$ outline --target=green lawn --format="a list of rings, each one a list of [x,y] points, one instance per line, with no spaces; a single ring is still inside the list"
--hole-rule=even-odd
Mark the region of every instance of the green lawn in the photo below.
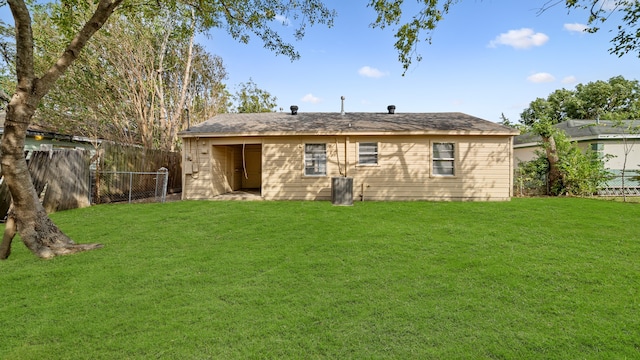
[[[356,203],[353,207],[336,207],[327,202],[181,202],[161,204],[105,205],[53,214],[54,221],[77,242],[101,242],[103,249],[46,261],[37,259],[17,240],[10,258],[0,264],[0,359],[563,359],[640,359],[640,204],[572,198],[518,199],[503,203],[381,202]]]

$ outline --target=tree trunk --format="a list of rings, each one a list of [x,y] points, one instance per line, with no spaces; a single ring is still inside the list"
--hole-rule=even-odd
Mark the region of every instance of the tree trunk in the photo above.
[[[5,229],[2,242],[0,245],[0,261],[8,258],[11,252],[11,247],[12,241],[15,236],[17,231],[15,223],[15,217],[8,215],[5,225]],[[8,213],[11,214],[11,209]]]
[[[181,89],[179,101],[169,127],[169,144],[168,149],[171,151],[175,151],[175,146],[177,142],[178,138],[177,134],[181,127],[183,122],[183,116],[182,116],[188,94],[188,90],[191,80],[193,57],[193,52],[195,36],[195,13],[193,8],[191,12],[192,17],[191,32],[188,48],[187,56],[183,78],[182,89]]]
[[[19,233],[24,244],[37,256],[43,258],[51,258],[57,255],[70,254],[102,247],[100,244],[77,245],[67,236],[51,221],[39,200],[33,185],[24,154],[24,145],[27,128],[33,112],[30,106],[19,101],[25,94],[18,92],[13,98],[8,108],[3,137],[0,143],[1,161],[4,179],[12,195],[13,207],[9,212],[7,226],[1,249],[0,258],[6,259],[10,252],[10,245],[15,232]]]
[[[100,244],[77,245],[51,221],[39,200],[33,185],[24,154],[24,147],[27,130],[37,107],[42,98],[47,94],[56,81],[66,70],[76,58],[86,43],[105,22],[123,0],[100,0],[93,15],[79,31],[57,61],[38,79],[34,72],[34,48],[30,14],[24,0],[7,0],[15,22],[16,36],[16,73],[17,77],[16,90],[8,105],[2,138],[0,142],[0,162],[5,181],[12,195],[12,209],[9,214],[8,227],[5,232],[0,248],[1,252],[0,257],[9,255],[11,242],[17,231],[26,246],[36,255],[42,258],[51,258],[57,255],[70,254],[102,247]]]
[[[563,183],[563,176],[558,166],[559,161],[559,157],[557,153],[557,149],[555,141],[552,134],[548,136],[542,136],[543,141],[546,145],[545,147],[548,163],[549,161],[549,169],[548,180],[549,188],[550,192],[553,192],[553,189],[562,189]]]

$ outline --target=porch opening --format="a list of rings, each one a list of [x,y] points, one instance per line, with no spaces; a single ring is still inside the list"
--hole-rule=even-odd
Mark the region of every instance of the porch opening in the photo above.
[[[236,145],[213,145],[212,154],[212,161],[214,169],[214,175],[212,179],[214,188],[217,188],[220,194],[228,193],[236,191],[245,191],[261,195],[262,179],[262,148],[261,144],[238,144]]]

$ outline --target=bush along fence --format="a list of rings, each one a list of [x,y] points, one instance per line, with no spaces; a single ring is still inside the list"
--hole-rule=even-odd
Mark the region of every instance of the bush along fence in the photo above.
[[[640,196],[640,170],[609,170],[609,176],[602,181],[592,195],[604,197],[610,196],[614,197],[627,196]],[[548,194],[550,190],[546,174],[538,175],[520,171],[516,168],[514,179],[514,192],[515,196],[525,197],[530,196],[542,196]]]
[[[68,149],[41,151],[34,151],[26,154],[30,172],[34,186],[44,207],[49,213],[57,211],[89,206],[93,204],[105,203],[143,201],[164,202],[167,194],[181,192],[181,177],[180,154],[168,152],[149,150],[136,147],[107,144],[102,143],[96,152]],[[7,187],[0,177],[0,220],[5,218],[11,202],[11,197]]]

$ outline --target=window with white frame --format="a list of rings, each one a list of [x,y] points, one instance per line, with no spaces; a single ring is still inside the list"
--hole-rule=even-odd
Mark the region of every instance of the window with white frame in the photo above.
[[[433,143],[432,150],[432,174],[440,176],[455,176],[455,148],[454,143]]]
[[[305,144],[305,155],[304,159],[305,165],[304,174],[307,176],[324,176],[327,174],[326,167],[327,160],[326,153],[326,144]]]
[[[368,142],[366,143],[359,143],[358,152],[358,165],[378,165],[378,143],[374,142]]]

